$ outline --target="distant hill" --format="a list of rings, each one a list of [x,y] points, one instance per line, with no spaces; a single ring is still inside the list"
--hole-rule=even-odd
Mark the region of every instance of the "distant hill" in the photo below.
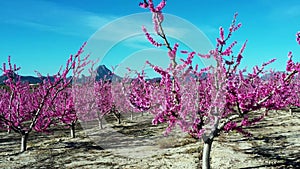
[[[104,79],[109,80],[118,81],[122,79],[121,77],[116,75],[112,73],[112,71],[108,69],[105,65],[101,65],[97,67],[96,72],[97,70],[96,81],[100,81],[98,80],[106,78]]]
[[[31,76],[20,76],[21,80],[21,81],[25,82],[29,82],[31,84],[41,83],[43,80],[47,78],[48,77],[42,77],[42,78]],[[0,85],[3,85],[5,80],[7,80],[7,77],[2,75],[1,77],[0,75]],[[49,79],[53,81],[54,79],[53,77],[49,77],[51,78]]]
[[[104,78],[108,80],[117,80],[117,81],[122,79],[122,78],[116,75],[113,75],[111,70],[110,70],[104,65],[99,65],[96,70],[97,72],[96,79],[97,81]],[[29,82],[31,84],[41,83],[46,77],[38,78],[40,77],[32,76],[24,76],[20,75],[21,81],[25,82]],[[0,85],[4,84],[4,81],[7,80],[7,77],[2,75],[1,77],[0,75]],[[53,81],[55,79],[52,77],[49,78]]]
[[[162,80],[161,79],[160,77],[156,77],[151,79],[146,79],[146,81],[149,81],[151,83],[158,83]]]
[[[276,73],[285,73],[282,71],[278,72],[268,73],[264,74],[261,78],[264,80],[267,80],[275,76]]]
[[[118,81],[122,80],[122,77],[119,76],[112,73],[113,72],[104,65],[99,65],[96,70],[97,74],[96,77],[96,81],[100,81],[98,80],[103,79],[114,81]],[[28,82],[31,84],[34,84],[42,82],[43,78],[44,79],[48,77],[42,77],[42,79],[38,77],[32,76],[21,76],[21,81]],[[261,78],[265,80],[266,80],[270,78],[275,75],[272,73],[266,73],[268,74],[264,74]],[[160,82],[161,78],[160,77],[156,77],[154,78],[150,78],[146,79],[147,81],[154,82]],[[4,84],[4,82],[7,78],[4,76],[0,76],[0,85]],[[205,79],[207,77],[207,73],[203,73],[201,77]],[[243,76],[246,78],[249,76],[245,75]],[[54,80],[53,77],[50,77],[51,80]],[[192,76],[194,76],[193,74]],[[83,76],[82,78],[84,78]]]

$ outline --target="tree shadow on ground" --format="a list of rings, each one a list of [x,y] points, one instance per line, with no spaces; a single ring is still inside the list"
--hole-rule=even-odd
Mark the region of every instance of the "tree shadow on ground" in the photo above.
[[[35,161],[31,161],[19,167],[20,169],[23,168],[49,168],[53,169],[58,168],[63,168],[67,167],[64,165],[71,163],[77,159],[68,159],[65,161],[60,161],[60,159],[63,159],[67,157],[73,157],[74,154],[82,152],[83,154],[87,152],[93,151],[104,150],[99,146],[95,145],[94,146],[92,142],[87,141],[81,142],[74,142],[70,141],[68,142],[58,142],[54,143],[42,148],[40,147],[36,150],[31,148],[30,152],[35,153],[34,157]],[[93,159],[89,159],[89,157],[86,157],[87,161],[93,161]],[[83,155],[81,158],[85,158]],[[64,151],[59,151],[59,150],[63,150]]]
[[[261,159],[262,157],[267,160],[265,161],[272,161],[272,164],[267,164],[256,166],[242,168],[244,169],[259,168],[264,167],[269,168],[273,167],[278,168],[300,168],[300,151],[296,148],[292,152],[290,151],[285,151],[291,149],[291,145],[287,141],[287,136],[278,135],[280,136],[268,135],[270,136],[260,137],[253,137],[246,139],[240,140],[236,140],[236,142],[247,141],[251,142],[252,143],[252,147],[251,148],[241,149],[245,154],[253,154],[257,155],[253,158]],[[260,144],[256,143],[260,142]]]

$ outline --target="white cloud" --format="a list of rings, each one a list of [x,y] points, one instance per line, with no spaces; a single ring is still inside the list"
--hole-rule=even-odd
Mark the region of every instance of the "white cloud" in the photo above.
[[[112,21],[116,19],[118,17],[112,16],[99,16],[95,14],[91,13],[87,13],[85,14],[80,18],[82,18],[81,20],[84,24],[85,25],[91,28],[91,29],[95,29],[96,30],[102,27],[106,24],[107,24]]]
[[[54,26],[49,25],[40,23],[34,21],[22,20],[18,19],[20,20],[15,19],[14,21],[13,19],[6,23],[8,23],[22,26],[34,28],[38,30],[53,31],[58,31],[58,28]]]
[[[215,27],[210,25],[201,25],[203,26],[199,26],[199,30],[200,29],[206,34],[213,34],[217,35],[219,31],[218,28]]]
[[[40,0],[41,1],[30,0],[25,1],[20,1],[16,3],[12,1],[2,2],[1,6],[3,10],[0,11],[0,22],[7,24],[12,24],[17,25],[23,27],[27,27],[41,31],[49,31],[58,33],[66,35],[84,36],[85,37],[95,32],[99,28],[104,25],[108,23],[118,17],[114,16],[105,14],[101,15],[94,13],[75,8],[66,7],[52,2]],[[18,11],[12,10],[14,9],[18,9]]]

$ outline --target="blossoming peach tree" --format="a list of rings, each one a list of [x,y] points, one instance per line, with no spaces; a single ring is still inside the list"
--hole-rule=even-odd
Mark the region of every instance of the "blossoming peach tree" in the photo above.
[[[49,112],[50,111],[52,111],[53,115],[54,116],[52,116],[56,124],[57,123],[61,123],[65,124],[69,129],[70,127],[70,136],[73,138],[75,138],[75,127],[78,120],[78,113],[75,109],[74,98],[73,93],[71,88],[67,88],[63,90],[51,104]]]
[[[249,126],[254,125],[268,114],[269,110],[276,110],[286,107],[289,103],[290,96],[285,93],[291,89],[290,82],[300,70],[300,64],[293,62],[291,51],[288,55],[288,60],[285,73],[276,72],[276,74],[270,78],[263,78],[263,75],[268,73],[264,68],[276,60],[274,59],[262,64],[262,66],[255,66],[250,73],[245,70],[240,70],[239,66],[242,60],[247,41],[242,46],[241,50],[236,54],[233,53],[233,49],[236,45],[238,41],[228,42],[232,34],[240,28],[241,24],[236,22],[236,13],[227,34],[226,35],[223,27],[220,27],[220,36],[217,40],[216,47],[207,54],[202,54],[191,51],[181,51],[181,54],[187,55],[187,59],[177,59],[179,44],[177,43],[172,47],[165,33],[162,25],[164,18],[162,11],[166,4],[166,0],[163,0],[155,7],[152,0],[145,0],[140,3],[140,7],[151,10],[155,34],[160,37],[162,41],[154,39],[144,26],[142,29],[148,41],[156,47],[167,47],[170,61],[169,67],[165,69],[147,62],[161,77],[160,86],[151,88],[154,89],[147,95],[151,98],[151,107],[149,111],[154,114],[153,124],[164,123],[168,123],[165,133],[168,134],[178,124],[181,129],[194,137],[203,141],[202,162],[202,168],[210,168],[210,154],[214,138],[219,136],[223,132],[227,132],[235,130],[247,136],[252,135],[244,129]],[[204,59],[211,58],[216,61],[216,65],[207,66],[201,69],[197,66],[192,66],[193,58],[197,55]],[[134,104],[145,104],[142,98]],[[298,31],[297,36],[297,41],[300,45],[300,34]],[[136,95],[135,97],[146,97],[143,95]]]
[[[21,138],[21,146],[20,151],[22,152],[26,151],[29,134],[34,130],[38,132],[47,132],[50,125],[55,123],[58,113],[54,111],[53,106],[57,106],[57,100],[65,99],[63,95],[61,95],[66,88],[70,87],[70,83],[72,82],[72,78],[67,78],[69,75],[79,73],[89,63],[88,56],[83,58],[80,57],[83,51],[84,44],[76,55],[70,57],[67,61],[67,65],[55,75],[44,78],[39,74],[39,75],[43,82],[35,85],[31,85],[27,82],[22,82],[20,77],[16,72],[21,68],[11,64],[10,57],[8,59],[8,68],[4,62],[3,67],[3,74],[8,78],[5,82],[6,89],[1,90],[0,115],[1,126],[20,134]],[[77,120],[71,115],[72,111],[66,110],[62,111],[60,110],[61,120],[69,124]],[[71,102],[65,104],[70,106]],[[55,110],[60,108],[56,107]]]

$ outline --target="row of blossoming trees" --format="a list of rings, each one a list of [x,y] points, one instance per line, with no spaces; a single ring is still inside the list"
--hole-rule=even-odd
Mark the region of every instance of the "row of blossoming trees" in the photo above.
[[[13,131],[20,134],[21,138],[21,146],[20,151],[23,152],[27,150],[27,143],[29,135],[33,130],[37,132],[49,132],[52,126],[59,124],[63,124],[70,128],[71,137],[75,138],[75,127],[78,120],[85,121],[89,121],[98,120],[100,129],[103,129],[102,121],[105,115],[111,113],[115,115],[120,123],[120,113],[135,112],[140,112],[144,110],[137,106],[134,96],[134,91],[140,87],[137,83],[138,77],[136,81],[125,77],[122,81],[113,84],[105,78],[95,82],[92,69],[89,77],[83,78],[79,78],[88,64],[96,64],[89,60],[89,55],[83,58],[81,57],[85,43],[80,49],[76,55],[72,56],[67,60],[66,66],[55,75],[44,77],[38,73],[38,75],[43,82],[36,84],[30,84],[27,82],[23,82],[17,72],[21,68],[12,64],[8,56],[8,65],[4,62],[2,70],[6,79],[0,90],[0,129],[5,130],[9,133]]]
[[[187,59],[178,59],[178,43],[171,45],[163,29],[163,15],[162,10],[166,4],[165,0],[155,7],[152,0],[144,1],[139,6],[149,9],[153,15],[154,31],[161,40],[155,38],[143,27],[147,39],[156,47],[167,47],[170,63],[169,67],[165,69],[147,62],[161,77],[159,84],[147,81],[145,72],[135,72],[136,78],[127,77],[120,81],[113,82],[105,79],[95,82],[90,79],[86,80],[78,79],[80,73],[89,62],[86,57],[81,59],[82,49],[67,61],[66,67],[54,76],[54,80],[49,77],[43,80],[43,82],[33,87],[26,83],[22,83],[15,71],[19,69],[8,61],[8,68],[3,64],[3,72],[7,77],[4,88],[0,91],[0,127],[8,131],[13,130],[21,135],[21,151],[25,151],[29,133],[33,130],[38,131],[47,131],[50,125],[58,123],[63,123],[69,126],[73,137],[75,137],[75,125],[78,120],[87,120],[98,119],[99,127],[103,128],[102,119],[108,114],[113,113],[120,120],[120,113],[137,112],[149,112],[154,115],[153,124],[167,123],[166,136],[177,124],[185,132],[198,139],[203,140],[202,168],[210,168],[210,153],[214,138],[225,132],[235,130],[247,136],[252,135],[244,129],[255,124],[264,118],[272,110],[277,110],[291,106],[299,106],[300,102],[298,96],[300,85],[299,76],[300,64],[293,61],[291,51],[289,54],[285,72],[278,72],[266,71],[265,67],[276,60],[272,60],[255,67],[250,72],[239,68],[247,42],[247,40],[236,55],[232,51],[237,42],[229,42],[232,34],[240,28],[241,24],[236,24],[236,13],[226,36],[224,29],[220,27],[220,36],[217,40],[216,47],[207,54],[202,54],[191,51],[179,51],[183,55],[187,55]],[[196,55],[205,59],[209,58],[215,60],[216,65],[201,68],[192,65],[193,59]],[[71,81],[82,81],[70,87]],[[300,31],[297,35],[297,41],[300,45]],[[270,74],[269,78],[263,78],[265,74]],[[67,78],[67,74],[72,74],[72,78]]]

